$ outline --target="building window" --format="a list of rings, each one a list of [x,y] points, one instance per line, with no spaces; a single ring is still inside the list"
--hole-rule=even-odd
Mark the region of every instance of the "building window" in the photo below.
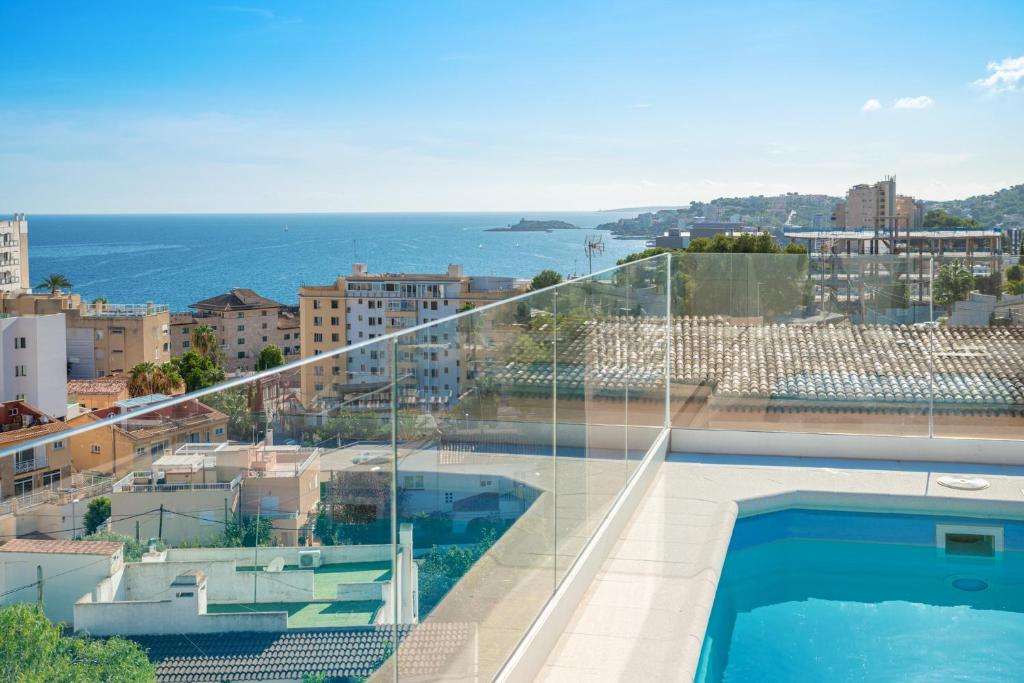
[[[261,329],[268,329],[268,324],[264,322],[265,323],[262,323]]]
[[[224,428],[222,427],[217,427],[215,430],[215,434],[219,436],[223,435],[224,433]]]
[[[181,328],[182,335],[183,334],[189,334],[189,328],[185,327],[183,328]]]
[[[331,308],[334,309],[338,309],[339,307],[339,302],[336,300],[331,300]]]
[[[33,489],[33,481],[32,477],[26,477],[21,479],[16,479],[14,482],[14,494],[19,497],[30,493]]]
[[[263,336],[262,338],[262,342],[265,343],[268,341],[268,337],[267,336]]]
[[[319,343],[323,341],[323,334],[321,333],[314,333],[314,337],[313,339],[314,343]]]
[[[241,346],[245,344],[245,339],[243,338],[238,338],[237,341],[237,345]]]
[[[190,346],[190,341],[188,340],[184,340],[182,343],[182,347],[185,348],[189,348]]]
[[[318,311],[321,307],[321,301],[314,298],[313,303],[313,309]]]
[[[136,447],[136,456],[139,457],[144,457],[146,454],[147,448],[144,446],[140,447]]]
[[[332,342],[339,342],[340,340],[340,335],[337,333],[332,333],[331,338],[332,338]]]
[[[239,324],[241,325],[237,325],[237,331],[240,332],[245,331],[245,327],[244,324]]]
[[[63,439],[58,441],[53,442],[53,449],[56,450],[62,450],[64,447],[64,443]]]
[[[244,312],[238,312],[236,316],[238,318],[244,318]]]
[[[247,356],[246,355],[245,351],[238,351],[236,357],[239,359],[243,359]]]
[[[424,479],[422,475],[404,475],[404,488],[408,490],[424,490]]]
[[[52,487],[55,485],[59,486],[61,479],[61,472],[58,470],[53,470],[42,475],[42,485],[45,487]]]
[[[96,444],[92,444],[90,447],[90,452],[93,454],[101,454],[101,449],[100,445]]]
[[[27,370],[25,365],[15,365],[15,377],[27,377]]]
[[[313,322],[314,326],[322,326],[322,317],[318,316],[313,317]]]
[[[17,337],[14,339],[15,345],[15,349],[23,349],[27,348],[27,341],[25,337]]]

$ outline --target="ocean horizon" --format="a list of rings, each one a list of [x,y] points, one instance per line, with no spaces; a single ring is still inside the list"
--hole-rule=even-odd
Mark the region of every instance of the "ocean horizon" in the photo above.
[[[605,252],[594,257],[593,270],[610,267],[619,259],[644,248],[644,240],[614,240],[609,232],[594,232],[597,225],[636,215],[630,212],[587,212],[320,213],[271,214],[29,214],[30,272],[33,286],[49,273],[63,273],[86,300],[102,296],[112,303],[154,303],[171,305],[172,310],[187,310],[188,305],[236,287],[246,287],[282,303],[297,303],[299,287],[304,284],[326,284],[350,272],[353,262],[366,262],[371,272],[443,273],[449,263],[463,264],[466,274],[530,277],[549,267],[566,275],[587,273],[588,268],[583,239],[596,234],[604,237]],[[545,232],[490,232],[523,219],[568,221],[582,229]]]

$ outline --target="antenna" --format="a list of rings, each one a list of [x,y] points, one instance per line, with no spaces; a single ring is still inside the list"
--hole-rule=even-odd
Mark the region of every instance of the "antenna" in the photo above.
[[[585,238],[584,247],[588,262],[589,274],[593,272],[593,256],[596,254],[603,254],[605,249],[602,236],[598,235],[593,235]]]

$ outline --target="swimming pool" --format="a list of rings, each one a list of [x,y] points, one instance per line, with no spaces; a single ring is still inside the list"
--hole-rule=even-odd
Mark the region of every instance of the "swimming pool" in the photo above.
[[[1016,521],[900,514],[877,514],[792,509],[737,520],[704,641],[697,683],[860,681],[1024,681],[1024,522]]]

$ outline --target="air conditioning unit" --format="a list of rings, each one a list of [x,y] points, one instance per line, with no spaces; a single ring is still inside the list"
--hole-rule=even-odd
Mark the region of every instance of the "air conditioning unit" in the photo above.
[[[298,563],[300,568],[305,569],[310,569],[322,566],[321,565],[321,550],[304,550],[298,552]]]

